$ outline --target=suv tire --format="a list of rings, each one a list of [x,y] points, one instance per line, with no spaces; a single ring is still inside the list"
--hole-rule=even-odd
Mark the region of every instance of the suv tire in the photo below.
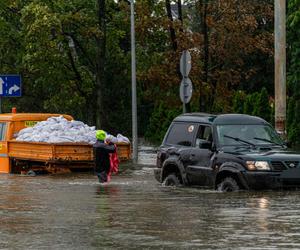
[[[240,190],[240,188],[235,179],[231,177],[227,177],[225,178],[218,184],[217,189],[218,191],[225,192],[234,192]]]
[[[171,174],[169,174],[165,179],[163,182],[163,186],[180,186],[181,184],[179,178],[173,173]]]

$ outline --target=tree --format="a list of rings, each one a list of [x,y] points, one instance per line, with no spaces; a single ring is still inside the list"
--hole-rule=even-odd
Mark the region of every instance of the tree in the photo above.
[[[27,1],[18,2],[14,1],[4,0],[0,2],[0,37],[1,35],[0,44],[0,73],[19,73],[22,71],[21,62],[21,51],[23,47],[22,40],[21,26],[19,20],[21,15],[20,11]]]
[[[289,60],[288,65],[289,65],[287,74],[288,94],[291,96],[288,107],[287,117],[288,139],[296,143],[300,143],[299,137],[300,139],[299,111],[300,105],[299,101],[300,97],[300,44],[299,37],[300,33],[299,29],[300,23],[300,10],[299,8],[300,4],[298,0],[292,0],[288,2],[288,11],[287,26],[288,50],[288,56]]]
[[[24,86],[22,99],[5,99],[5,108],[16,104],[20,111],[28,111],[70,113],[76,118],[110,131],[115,131],[120,128],[124,131],[130,131],[130,54],[129,1],[79,0],[26,0],[22,1],[2,0],[0,7],[0,51],[3,55],[0,59],[0,70],[4,73],[22,73]],[[188,49],[192,56],[192,69],[189,76],[193,83],[193,96],[191,102],[191,111],[222,112],[242,111],[238,104],[245,97],[243,112],[253,113],[254,92],[259,92],[266,86],[265,96],[273,96],[273,1],[243,0],[231,0],[163,1],[137,0],[136,7],[137,90],[139,113],[143,112],[143,126],[149,125],[149,118],[160,112],[161,107],[172,111],[180,110],[179,87],[181,79],[178,66],[182,50]],[[289,34],[293,42],[289,51],[293,58],[297,58],[297,0],[289,1]],[[289,91],[296,87],[298,75],[289,70]],[[290,62],[294,71],[298,72],[298,59]],[[240,91],[246,95],[239,100],[237,91]],[[177,16],[170,10],[177,6]]]
[[[262,118],[269,122],[271,121],[271,108],[269,104],[269,96],[265,87],[264,86],[258,96],[258,99],[256,100],[253,112],[253,114]]]
[[[113,132],[117,130],[115,125],[118,121],[118,127],[124,131],[130,131],[130,113],[128,107],[130,100],[129,88],[130,84],[129,29],[129,10],[127,1],[114,2],[90,1],[35,0],[37,1],[2,1],[0,7],[1,46],[0,51],[3,55],[0,59],[0,71],[4,73],[21,73],[23,81],[23,98],[6,99],[4,109],[8,110],[12,105],[17,106],[19,111],[67,113],[71,114],[76,118]]]
[[[106,50],[106,7],[105,0],[97,0],[97,6],[98,24],[100,35],[96,38],[97,50],[96,55],[97,53],[96,60],[96,84],[95,88],[96,92],[96,125],[99,129],[103,126],[102,120],[105,116],[103,105],[104,105],[103,98],[103,90],[106,86],[105,81],[105,72]]]
[[[240,91],[236,91],[234,94],[233,99],[233,112],[241,114],[244,112],[244,104],[246,97],[244,92]]]
[[[93,116],[89,111],[88,99],[91,99],[91,95],[93,88],[94,75],[92,69],[92,65],[87,64],[89,56],[84,47],[81,43],[83,30],[93,22],[89,17],[91,12],[89,9],[74,5],[66,5],[62,2],[58,1],[54,2],[36,1],[29,4],[22,9],[21,23],[23,27],[24,41],[24,50],[22,56],[22,62],[25,72],[24,93],[26,97],[30,96],[37,97],[38,111],[47,110],[53,112],[67,112],[94,123]],[[82,59],[82,53],[87,54],[86,58]],[[81,48],[82,52],[78,49]]]

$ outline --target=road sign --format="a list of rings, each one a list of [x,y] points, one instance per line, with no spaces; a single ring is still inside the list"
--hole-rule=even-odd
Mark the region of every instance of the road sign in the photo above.
[[[181,82],[180,87],[180,97],[181,101],[185,104],[190,102],[192,95],[193,89],[191,80],[187,77],[184,77]]]
[[[21,76],[19,75],[0,75],[0,97],[20,97],[21,95]]]
[[[186,50],[182,52],[182,55],[180,61],[180,71],[183,77],[188,77],[189,72],[190,74],[191,66],[191,55],[188,50]]]

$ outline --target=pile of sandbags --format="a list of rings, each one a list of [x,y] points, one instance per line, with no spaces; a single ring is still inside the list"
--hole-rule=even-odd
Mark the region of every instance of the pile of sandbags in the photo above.
[[[96,132],[95,127],[90,127],[82,122],[73,120],[69,121],[62,116],[57,117],[51,117],[44,121],[39,122],[33,127],[26,128],[19,131],[16,140],[20,141],[41,142],[55,143],[68,142],[80,142],[92,144],[96,142],[95,136]]]
[[[94,144],[96,141],[96,130],[94,126],[91,127],[87,125],[80,121],[74,121],[76,120],[69,121],[62,116],[57,117],[51,117],[44,121],[39,122],[33,127],[31,127],[20,130],[16,138],[17,141],[40,142],[55,143],[70,142],[85,143]],[[108,135],[109,139],[115,143],[120,142],[125,142],[130,143],[128,139],[122,135],[118,134],[117,138],[111,135]]]

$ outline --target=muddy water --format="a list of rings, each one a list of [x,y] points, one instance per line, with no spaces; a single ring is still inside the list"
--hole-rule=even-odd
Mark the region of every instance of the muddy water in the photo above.
[[[139,165],[134,167],[129,164],[123,165],[121,173],[113,178],[109,184],[101,185],[97,183],[96,177],[89,173],[57,176],[22,177],[18,176],[0,176],[0,249],[300,249],[300,191],[282,192],[246,192],[225,194],[212,191],[193,188],[171,188],[161,187],[153,178],[152,167],[140,163],[154,164],[154,155],[150,148],[145,148]]]

